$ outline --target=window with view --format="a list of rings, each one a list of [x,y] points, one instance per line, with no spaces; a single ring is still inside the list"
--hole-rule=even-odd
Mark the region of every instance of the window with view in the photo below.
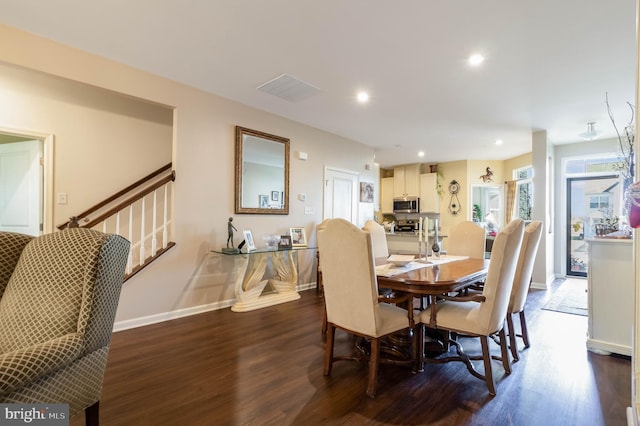
[[[529,166],[518,169],[515,169],[513,173],[513,178],[517,181],[516,186],[516,197],[515,216],[526,221],[532,220],[533,192],[533,167]]]

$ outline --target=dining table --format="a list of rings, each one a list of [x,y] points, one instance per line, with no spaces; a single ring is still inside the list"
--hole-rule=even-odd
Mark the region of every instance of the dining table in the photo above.
[[[489,265],[489,259],[471,258],[464,256],[442,255],[436,258],[417,259],[403,266],[398,266],[387,263],[380,263],[375,267],[379,290],[387,289],[401,296],[408,295],[407,307],[414,307],[414,298],[420,298],[421,300],[463,291],[473,285],[485,279]],[[406,363],[415,360],[411,350],[411,336],[400,333],[390,337],[390,346],[386,348],[386,354],[399,359],[396,362],[389,360],[393,363]],[[441,350],[442,346],[438,339],[432,339],[426,336],[427,342],[422,346],[425,350],[437,352]],[[418,371],[422,370],[421,366]]]

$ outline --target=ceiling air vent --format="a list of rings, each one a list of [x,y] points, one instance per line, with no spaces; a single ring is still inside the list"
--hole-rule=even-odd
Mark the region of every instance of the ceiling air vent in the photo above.
[[[283,74],[257,87],[257,89],[291,102],[298,102],[320,93],[320,89],[308,83],[293,77],[287,74]]]

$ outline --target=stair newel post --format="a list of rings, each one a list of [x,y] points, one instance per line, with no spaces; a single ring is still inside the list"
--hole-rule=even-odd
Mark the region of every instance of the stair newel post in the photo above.
[[[133,203],[129,207],[129,216],[128,237],[129,241],[133,243]],[[131,274],[133,267],[133,244],[131,244],[129,250],[128,260],[127,265],[127,274]]]
[[[151,252],[151,256],[155,256],[157,249],[157,194],[157,190],[153,190],[153,202],[152,225],[152,231]]]
[[[168,193],[168,189],[169,183],[167,183],[164,187],[164,204],[163,209],[164,207],[163,216],[163,224],[162,245],[163,249],[167,247],[168,238],[167,231],[167,227]]]
[[[143,264],[146,257],[145,254],[144,241],[145,243],[145,227],[146,205],[146,197],[141,198],[141,213],[140,236],[140,252],[139,265]]]

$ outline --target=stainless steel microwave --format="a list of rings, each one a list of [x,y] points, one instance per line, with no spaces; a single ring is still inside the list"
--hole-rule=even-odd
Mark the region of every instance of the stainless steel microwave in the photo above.
[[[402,198],[393,198],[393,209],[394,213],[420,213],[420,202],[419,197],[404,197]]]

